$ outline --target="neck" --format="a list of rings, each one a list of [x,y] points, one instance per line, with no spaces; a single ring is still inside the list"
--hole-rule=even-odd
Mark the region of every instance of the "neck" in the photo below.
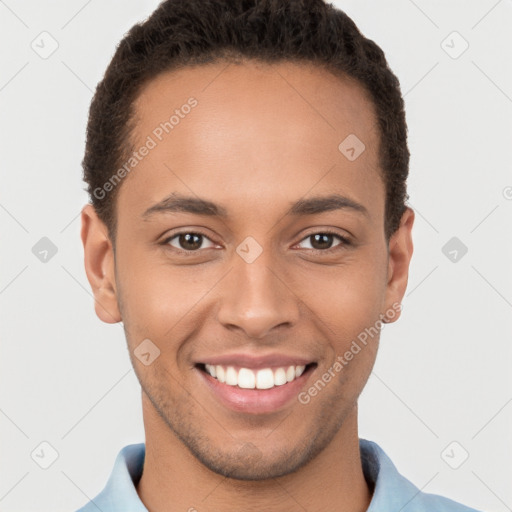
[[[146,434],[146,452],[142,476],[137,486],[139,497],[150,512],[172,511],[233,512],[260,510],[271,512],[304,512],[364,512],[369,506],[372,495],[364,477],[360,456],[357,429],[357,404],[353,409],[330,444],[317,457],[295,472],[272,480],[244,481],[225,477],[212,471],[195,458],[160,417],[143,393],[144,422]]]

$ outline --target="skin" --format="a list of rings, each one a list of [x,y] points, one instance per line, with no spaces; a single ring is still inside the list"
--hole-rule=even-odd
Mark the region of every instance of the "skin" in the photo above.
[[[325,373],[359,335],[403,300],[413,248],[411,233],[415,213],[407,207],[398,229],[387,243],[384,232],[385,189],[380,175],[377,153],[379,136],[373,104],[358,83],[337,77],[312,65],[285,63],[267,65],[245,62],[241,65],[218,63],[163,74],[146,85],[135,103],[138,120],[133,139],[137,149],[154,129],[192,95],[199,103],[134,169],[120,186],[116,209],[118,225],[115,255],[105,227],[90,204],[82,209],[82,232],[87,276],[94,294],[96,315],[106,323],[123,322],[134,369],[141,384],[146,443],[144,471],[136,491],[151,512],[195,508],[201,511],[365,511],[374,491],[364,480],[358,445],[357,400],[371,372],[378,349],[378,334],[306,405],[294,400],[274,413],[240,414],[221,405],[203,383],[194,363],[214,355],[237,351],[257,354],[274,352],[304,356],[318,363],[306,385],[306,389]],[[225,207],[229,216],[224,219],[182,212],[157,214],[144,220],[141,213],[172,192],[201,197]],[[365,206],[367,215],[346,208],[303,216],[287,216],[291,204],[302,198],[329,195],[335,191]],[[349,161],[338,149],[338,144],[353,132],[367,147],[355,161]],[[132,353],[147,337],[160,349],[160,356],[146,367]],[[250,235],[264,250],[250,265],[235,250]],[[177,238],[161,244],[177,232],[193,233],[199,230],[205,235],[192,249]],[[349,246],[333,235],[322,247],[311,236],[329,228],[352,241]],[[179,255],[178,250],[193,252],[190,256]],[[399,319],[399,310],[390,321]]]

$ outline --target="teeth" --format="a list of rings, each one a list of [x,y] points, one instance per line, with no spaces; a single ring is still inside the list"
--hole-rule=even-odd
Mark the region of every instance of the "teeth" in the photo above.
[[[225,377],[225,373],[224,368],[220,366],[216,366],[215,369],[216,373],[216,377],[220,382],[225,383],[226,381]]]
[[[285,370],[282,368],[278,368],[274,373],[274,384],[277,385],[282,385],[286,383],[287,382]]]
[[[238,386],[242,388],[250,389],[254,389],[256,386],[256,380],[254,372],[246,368],[241,368],[238,373]]]
[[[237,385],[237,373],[233,367],[229,366],[227,369],[226,374],[226,378],[225,383],[233,386]]]
[[[246,368],[242,368],[238,371],[232,366],[225,367],[220,365],[215,365],[205,364],[206,371],[213,377],[225,384],[246,389],[269,389],[275,386],[280,386],[292,381],[301,376],[305,370],[305,365],[281,367],[274,370],[268,368],[257,370],[253,370]]]
[[[256,385],[257,389],[268,389],[274,387],[274,375],[271,368],[264,369],[258,370],[256,377]]]
[[[205,366],[207,371],[214,377],[216,377],[216,367],[213,365],[206,364]]]
[[[295,376],[296,378],[300,376],[304,372],[305,368],[305,366],[301,365],[303,366],[297,366],[295,369]]]

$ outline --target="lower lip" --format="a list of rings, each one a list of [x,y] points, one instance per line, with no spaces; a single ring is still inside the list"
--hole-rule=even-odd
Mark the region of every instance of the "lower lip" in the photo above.
[[[304,386],[310,375],[316,367],[307,367],[305,372],[299,377],[292,381],[285,384],[268,389],[246,389],[225,384],[198,368],[195,368],[200,374],[203,380],[219,401],[227,407],[238,412],[243,412],[253,414],[258,414],[275,412],[287,404],[293,399],[297,397],[299,393]]]

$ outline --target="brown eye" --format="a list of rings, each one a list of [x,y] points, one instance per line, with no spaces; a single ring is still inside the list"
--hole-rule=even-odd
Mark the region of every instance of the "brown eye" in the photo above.
[[[350,241],[345,237],[333,232],[326,231],[322,232],[314,233],[306,237],[301,241],[311,240],[309,248],[315,251],[323,252],[327,252],[331,249],[335,250],[337,246],[341,248],[344,246],[350,245]],[[337,239],[341,242],[333,245],[333,239]]]
[[[311,244],[313,248],[322,250],[323,249],[328,249],[332,246],[333,240],[333,235],[320,233],[321,234],[316,234],[311,236],[312,243]]]
[[[188,252],[196,252],[200,249],[206,247],[201,247],[206,239],[211,243],[210,247],[213,247],[214,244],[204,235],[200,233],[192,232],[180,232],[166,239],[163,243],[171,246],[179,251]],[[175,244],[170,242],[175,241]]]

